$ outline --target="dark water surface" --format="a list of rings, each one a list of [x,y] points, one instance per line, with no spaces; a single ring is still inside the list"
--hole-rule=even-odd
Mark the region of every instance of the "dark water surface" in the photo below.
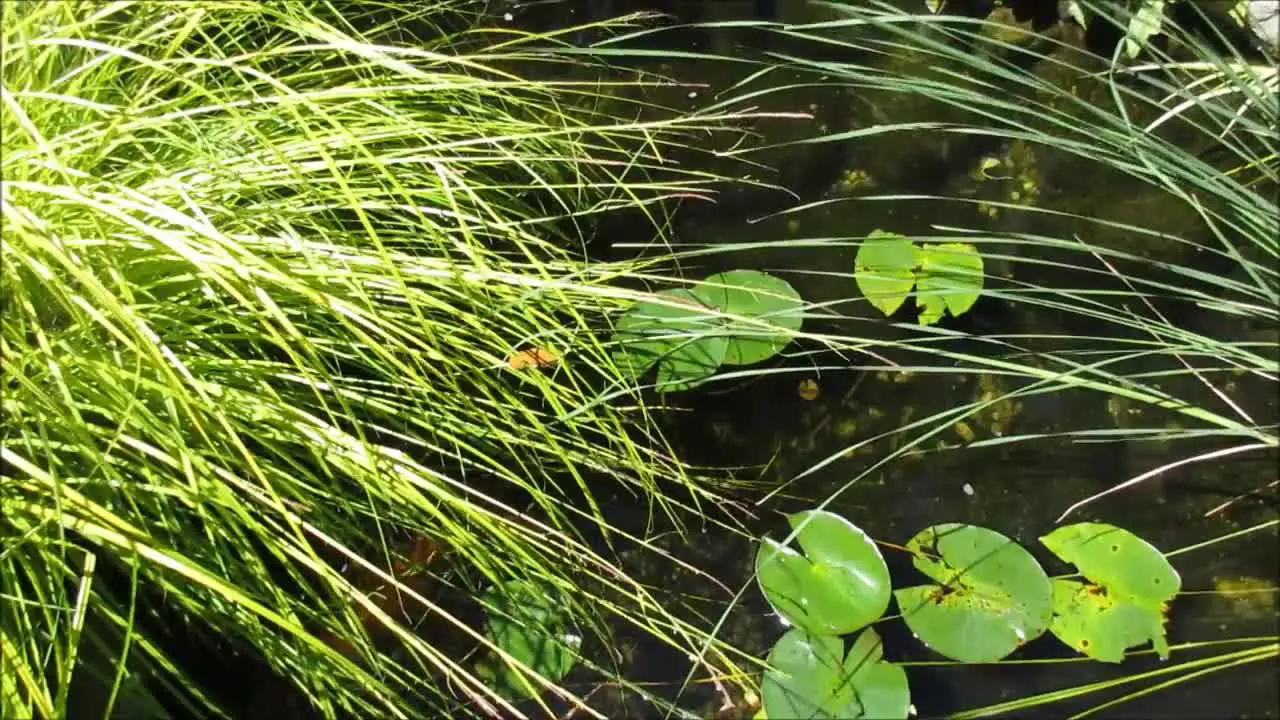
[[[669,400],[685,412],[673,413],[667,426],[686,460],[742,468],[733,476],[752,487],[739,494],[758,516],[753,533],[785,533],[782,513],[811,508],[838,491],[828,509],[842,514],[880,541],[901,544],[927,525],[962,521],[991,527],[1023,543],[1054,573],[1066,571],[1036,543],[1073,503],[1154,468],[1222,445],[1189,440],[1080,442],[1052,435],[1085,427],[1176,428],[1179,416],[1082,391],[1001,400],[921,443],[922,452],[868,472],[881,458],[921,431],[871,440],[902,425],[980,398],[997,398],[1026,382],[993,375],[874,371],[869,356],[839,355],[797,342],[762,377],[719,379]],[[822,303],[830,317],[805,326],[886,341],[906,336],[858,298],[851,275],[857,239],[878,228],[922,237],[941,225],[1069,235],[1073,227],[1016,213],[990,218],[969,204],[916,200],[854,201],[864,194],[960,194],[1005,200],[1010,189],[1034,192],[1041,206],[1130,221],[1186,236],[1199,232],[1194,217],[1151,190],[1099,172],[1082,178],[1081,163],[985,140],[968,143],[921,133],[761,151],[750,158],[777,169],[760,177],[796,194],[730,187],[715,205],[689,205],[677,215],[675,235],[682,246],[756,243],[749,250],[706,257],[681,269],[693,278],[730,268],[761,269],[787,279],[809,303]],[[1142,485],[1099,499],[1070,517],[1122,525],[1167,551],[1277,518],[1274,490],[1205,516],[1227,500],[1276,480],[1275,454],[1269,452],[1177,467]],[[923,119],[924,105],[812,85],[813,77],[782,70],[746,87],[737,85],[754,67],[657,55],[642,60],[657,72],[701,88],[676,87],[656,100],[693,110],[732,92],[773,87],[754,103],[767,110],[811,113],[814,119],[758,121],[753,127],[762,146],[879,123]],[[1185,591],[1174,603],[1168,631],[1172,644],[1276,634],[1277,542],[1273,529],[1174,557]],[[909,663],[914,706],[926,718],[1160,667],[1152,654],[1138,654],[1119,667],[1091,662],[949,666],[912,639],[900,620],[878,623],[890,659]],[[1203,676],[1099,712],[1102,717],[1276,717],[1280,689],[1274,664],[1257,663]],[[762,655],[783,631],[750,581],[754,544],[733,533],[708,530],[687,543],[673,539],[667,549],[713,572],[727,587],[747,589],[725,619],[724,639]],[[536,29],[655,6],[691,22],[759,18],[761,12],[793,23],[826,19],[803,3],[734,1],[633,3],[616,1],[517,4],[513,21]],[[949,328],[973,334],[1090,334],[1091,322],[985,298]],[[644,38],[632,47],[746,54],[793,43],[787,52],[806,52],[804,44],[742,28],[682,28]],[[633,658],[627,676],[667,698],[676,698],[690,663],[642,639],[621,640]],[[727,607],[706,580],[639,564],[631,570],[714,623]],[[1275,386],[1241,380],[1235,391],[1258,425],[1280,420]],[[1158,679],[1018,713],[1019,717],[1066,717]],[[1032,186],[985,183],[974,178],[974,165],[987,155],[1001,156]],[[1018,280],[1047,285],[1106,286],[1104,281],[1018,264]],[[651,238],[629,236],[627,223],[605,221],[600,230],[617,255],[642,252]],[[1046,635],[1010,659],[1069,658],[1070,651]],[[706,683],[682,691],[681,707],[714,709],[718,699]],[[885,549],[896,584],[920,582],[904,553]],[[618,715],[653,717],[657,710],[633,696],[617,694]],[[1191,327],[1222,323],[1222,316],[1179,307],[1173,317]],[[1185,375],[1169,387],[1217,408],[1222,407]],[[1044,434],[1042,440],[974,447],[965,445],[1017,434]],[[1167,245],[1133,251],[1170,262],[1183,260]],[[818,382],[820,398],[806,402],[796,391],[803,378]],[[978,354],[994,351],[977,340],[956,339],[952,348]],[[800,204],[842,198],[850,200],[792,213],[770,215]],[[1242,326],[1212,328],[1236,336],[1275,331]],[[1154,359],[1125,369],[1167,370],[1169,360]],[[1011,274],[1010,263],[988,261],[992,275]],[[985,253],[1018,255],[1020,249],[979,247]],[[1181,652],[1171,662],[1189,660],[1194,652]]]

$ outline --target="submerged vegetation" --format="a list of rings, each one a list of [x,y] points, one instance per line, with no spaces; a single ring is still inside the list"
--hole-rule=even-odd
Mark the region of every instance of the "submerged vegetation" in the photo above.
[[[733,74],[707,101],[654,70],[639,16],[541,33],[508,28],[471,0],[416,4],[207,1],[19,4],[2,9],[2,426],[0,437],[0,716],[9,717],[321,716],[348,717],[634,715],[638,703],[679,717],[817,713],[840,717],[907,717],[924,647],[958,665],[1125,660],[1151,652],[1174,662],[1046,690],[998,688],[999,704],[928,710],[981,717],[1142,685],[1077,711],[1086,714],[1205,675],[1275,661],[1280,637],[1165,634],[1205,576],[1182,553],[1267,544],[1274,535],[1280,326],[1279,149],[1275,67],[1233,43],[1217,20],[1151,14],[1152,3],[1073,3],[1068,18],[1027,20],[1007,1],[968,18],[955,8],[808,2],[804,21],[749,27],[760,48],[728,57],[683,48],[667,57]],[[698,245],[677,224],[686,205],[727,187],[746,192],[753,235]],[[816,148],[847,160],[829,185],[778,210],[758,168]],[[982,454],[1025,446],[1067,504],[1042,521],[1014,477],[1032,471]],[[776,456],[795,414],[762,389],[779,378],[810,407],[836,407],[784,462]],[[1076,484],[1041,449],[1083,445],[1096,455],[1131,447],[1130,463]],[[1156,498],[1149,486],[1192,471],[1222,484],[1220,499]],[[765,398],[716,436],[708,406],[736,393]],[[638,678],[634,638],[680,658],[653,683]],[[973,459],[957,501],[926,482],[955,457]],[[931,405],[857,393],[879,380],[935,396]],[[799,87],[854,108],[831,119],[785,95]],[[877,547],[895,547],[931,584],[894,587],[899,570]],[[1035,539],[1083,577],[1050,577],[1032,552]],[[761,512],[787,513],[794,533],[749,549],[774,523]],[[1274,596],[1271,585],[1214,579],[1214,591]],[[887,519],[908,504],[931,516],[905,531]],[[1011,495],[978,523],[962,502]],[[1073,650],[1055,655],[1030,641],[1048,632]],[[1113,502],[1135,494],[1142,513],[1116,518]],[[623,217],[634,245],[606,237],[613,217]],[[916,643],[881,621],[893,603]],[[721,551],[750,561],[725,569],[707,558]],[[844,399],[825,389],[851,377]]]

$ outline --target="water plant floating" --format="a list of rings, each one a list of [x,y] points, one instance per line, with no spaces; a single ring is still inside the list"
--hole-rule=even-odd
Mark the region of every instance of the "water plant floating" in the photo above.
[[[638,378],[655,365],[659,368],[655,387],[663,393],[691,389],[709,379],[721,365],[748,365],[771,358],[783,349],[802,325],[804,315],[802,298],[786,281],[763,272],[751,270],[736,270],[710,276],[691,288],[670,289],[655,293],[655,300],[641,302],[626,311],[614,326],[614,341],[619,345],[613,354],[614,361],[628,377]]]
[[[1042,635],[1049,628],[1053,607],[1053,587],[1039,563],[1024,548],[1006,536],[989,529],[971,525],[949,523],[926,528],[913,537],[905,546],[912,553],[914,567],[939,584],[902,588],[894,594],[906,624],[921,641],[935,651],[960,662],[991,662],[1000,660],[1024,644]]]
[[[814,510],[792,514],[788,519],[803,553],[769,538],[764,538],[756,557],[756,573],[761,590],[775,611],[791,624],[819,634],[840,635],[863,628],[882,616],[890,602],[890,579],[887,566],[877,546],[860,528],[834,513]]]
[[[969,310],[979,297],[983,286],[983,260],[974,246],[960,243],[925,244],[916,249],[916,303],[920,310],[919,321],[922,325],[932,324],[943,318],[944,312],[957,317]]]
[[[485,635],[500,649],[551,683],[557,683],[574,667],[579,655],[582,636],[573,632],[560,604],[546,590],[526,581],[511,581],[490,587],[481,599],[486,608]],[[540,694],[541,688],[530,677],[495,653],[489,653],[476,664],[476,674],[506,698],[532,697]]]
[[[1090,582],[1062,578],[1050,580],[1034,557],[1017,542],[993,530],[960,522],[925,527],[905,544],[916,568],[937,583],[897,589],[892,594],[908,627],[919,640],[938,653],[963,663],[997,662],[1049,630],[1063,642],[1093,659],[1119,663],[1127,649],[1152,640],[1161,658],[1169,655],[1162,622],[1168,603],[1180,588],[1180,579],[1163,554],[1133,533],[1104,523],[1084,523],[1062,527],[1041,538],[1041,542],[1061,558],[1075,564]],[[906,718],[910,708],[910,693],[904,668],[883,662],[880,637],[868,626],[882,616],[889,602],[890,577],[878,547],[861,529],[834,513],[812,509],[787,518],[802,552],[765,537],[755,559],[758,582],[768,602],[791,627],[772,647],[760,687],[763,708],[756,718]],[[846,655],[841,636],[863,629]]]
[[[875,230],[863,240],[855,257],[855,281],[859,289],[871,304],[887,316],[892,315],[904,302],[915,284],[915,247],[905,236]]]
[[[761,694],[764,713],[769,718],[805,718],[906,720],[910,706],[910,693],[906,673],[902,667],[882,661],[883,645],[877,633],[869,627],[859,635],[848,652],[844,653],[844,641],[837,637],[812,634],[801,628],[793,628],[781,637],[769,653],[768,666],[761,683]]]
[[[796,290],[785,280],[763,272],[752,270],[735,270],[710,276],[695,286],[692,291],[702,302],[734,318],[721,318],[721,326],[730,339],[723,362],[730,365],[749,365],[771,358],[783,349],[801,327],[803,320],[803,302]]]
[[[979,297],[984,285],[984,266],[982,258],[974,246],[962,243],[949,243],[917,245],[903,235],[875,230],[863,240],[855,257],[854,279],[859,289],[871,304],[887,316],[892,315],[916,289],[914,295],[918,311],[918,322],[922,325],[934,324],[946,314],[958,316],[969,310]]]
[[[727,338],[719,334],[708,308],[688,289],[679,288],[655,292],[655,300],[638,303],[621,316],[615,326],[614,339],[618,347],[612,354],[615,363],[624,374],[637,379],[655,365],[659,368],[656,386],[659,391],[668,392],[693,388],[708,379],[723,362],[728,346]]]
[[[1164,621],[1169,603],[1181,588],[1180,576],[1158,549],[1129,531],[1105,523],[1078,523],[1058,528],[1039,539],[1043,545],[1060,558],[1075,565],[1090,583],[1061,578],[1054,581],[1054,613],[1050,629],[1061,641],[1091,658],[1106,662],[1121,662],[1127,649],[1151,642],[1161,658],[1168,658],[1169,650],[1164,630]]]

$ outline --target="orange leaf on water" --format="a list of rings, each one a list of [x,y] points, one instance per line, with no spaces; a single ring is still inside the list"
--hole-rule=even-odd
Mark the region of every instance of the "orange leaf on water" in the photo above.
[[[513,370],[521,370],[531,367],[544,367],[556,364],[560,360],[560,355],[550,348],[538,347],[531,347],[513,353],[507,360],[507,368]]]

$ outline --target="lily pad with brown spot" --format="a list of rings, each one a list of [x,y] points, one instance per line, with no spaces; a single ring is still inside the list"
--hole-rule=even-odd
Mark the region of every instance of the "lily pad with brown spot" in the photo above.
[[[1061,527],[1040,538],[1042,544],[1061,559],[1075,565],[1082,575],[1116,595],[1128,598],[1144,605],[1157,606],[1172,599],[1180,591],[1180,577],[1161,551],[1128,530],[1110,524],[1085,522]]]
[[[1040,565],[1024,548],[1002,534],[978,526],[950,523],[926,528],[906,543],[916,568],[939,584],[903,588],[894,594],[907,625],[920,640],[936,652],[961,662],[995,662],[1044,633],[1049,625],[1053,608],[1053,587]]]
[[[1054,613],[1049,630],[1064,643],[1092,659],[1105,662],[1118,663],[1123,660],[1128,649],[1152,642],[1161,658],[1167,658],[1169,650],[1163,627],[1163,615],[1160,611],[1111,594],[1102,586],[1066,579],[1055,579],[1053,583],[1054,593]]]
[[[1126,529],[1103,523],[1077,523],[1059,528],[1041,538],[1041,542],[1058,557],[1074,564],[1090,583],[1063,580],[1055,582],[1054,618],[1050,628],[1060,640],[1090,657],[1107,662],[1121,662],[1127,649],[1151,641],[1160,658],[1168,658],[1169,650],[1163,624],[1168,604],[1181,588],[1180,576],[1161,551]]]

